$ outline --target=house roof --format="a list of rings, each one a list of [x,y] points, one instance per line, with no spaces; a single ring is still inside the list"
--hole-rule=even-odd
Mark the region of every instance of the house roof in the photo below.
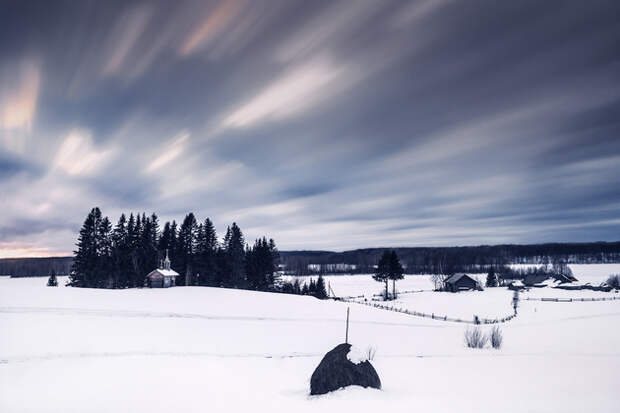
[[[456,273],[444,281],[447,283],[455,283],[464,277],[466,277],[470,279],[475,282],[477,281],[475,280],[464,273]]]
[[[527,275],[523,281],[525,285],[529,285],[529,286],[537,284],[541,284],[548,280],[550,277],[547,275],[533,274],[531,275]]]
[[[161,269],[157,269],[148,274],[148,276],[155,275],[153,274],[158,274],[162,276],[178,276],[179,274],[175,271],[171,269],[169,270],[163,269],[159,268]]]

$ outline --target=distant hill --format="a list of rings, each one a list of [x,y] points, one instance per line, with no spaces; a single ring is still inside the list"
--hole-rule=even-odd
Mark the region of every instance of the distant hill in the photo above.
[[[69,273],[73,258],[71,257],[46,257],[44,258],[4,258],[0,259],[0,275],[9,275],[13,277],[25,277],[48,276],[54,269],[57,275],[65,275]]]
[[[620,263],[620,241],[614,242],[568,243],[554,243],[521,245],[513,244],[454,247],[405,247],[393,248],[398,254],[408,273],[467,272],[486,272],[489,267],[510,264],[538,264],[547,262],[562,261],[569,263]],[[369,273],[374,271],[374,266],[386,248],[366,248],[340,252],[304,250],[294,251],[280,251],[281,261],[288,273],[303,275],[320,272],[328,273]],[[14,277],[47,276],[53,268],[57,274],[68,274],[72,263],[72,257],[51,257],[47,258],[8,258],[0,259],[0,275],[10,275]]]
[[[408,273],[419,273],[486,272],[490,266],[498,266],[510,264],[537,264],[561,261],[568,263],[620,263],[620,241],[618,242],[566,243],[553,243],[524,245],[508,244],[490,246],[486,245],[458,247],[407,247],[393,248],[398,254]],[[281,251],[281,262],[289,273],[301,275],[319,272],[330,273],[366,273],[373,272],[374,268],[385,248],[368,248],[341,252],[319,251]]]

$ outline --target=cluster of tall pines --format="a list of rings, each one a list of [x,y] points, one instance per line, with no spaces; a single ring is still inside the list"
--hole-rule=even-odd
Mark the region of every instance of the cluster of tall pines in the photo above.
[[[179,228],[175,221],[165,223],[161,231],[157,215],[133,214],[122,214],[114,227],[96,206],[90,211],[80,231],[70,276],[70,285],[77,287],[104,288],[125,288],[142,287],[147,284],[146,274],[161,266],[161,262],[167,254],[171,262],[171,268],[179,274],[175,285],[195,285],[250,289],[267,291],[274,288],[279,254],[273,239],[258,238],[252,246],[246,245],[242,231],[236,223],[228,227],[223,241],[219,243],[214,225],[209,218],[199,223],[192,212],[187,214]]]

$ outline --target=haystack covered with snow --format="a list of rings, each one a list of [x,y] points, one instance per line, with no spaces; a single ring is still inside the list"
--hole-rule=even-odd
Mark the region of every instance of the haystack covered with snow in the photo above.
[[[354,348],[349,344],[341,344],[336,347],[326,354],[312,375],[311,380],[311,388],[310,395],[316,395],[323,394],[348,386],[355,385],[380,389],[381,387],[381,382],[377,373],[374,368],[361,351]]]

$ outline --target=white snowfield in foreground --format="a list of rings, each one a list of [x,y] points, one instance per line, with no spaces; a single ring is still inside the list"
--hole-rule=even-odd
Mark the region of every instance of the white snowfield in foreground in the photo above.
[[[617,412],[620,405],[620,301],[558,303],[521,300],[518,318],[501,326],[505,340],[502,350],[465,348],[463,334],[467,325],[409,316],[351,303],[349,342],[360,349],[376,348],[372,363],[382,380],[382,391],[352,387],[323,396],[309,397],[309,378],[325,353],[344,340],[347,304],[299,296],[199,287],[180,287],[165,289],[100,290],[45,286],[46,278],[12,279],[0,276],[0,412],[232,412],[255,411],[286,412],[572,412]],[[502,288],[456,294],[430,293],[403,295],[401,299],[414,310],[433,311],[441,314],[493,316],[509,313],[511,294]],[[381,285],[362,275],[357,282],[377,292]],[[396,286],[429,282],[428,277],[408,277]],[[590,296],[591,291],[575,291],[571,296]],[[356,283],[352,276],[342,281]],[[487,333],[492,326],[481,326]],[[557,290],[545,289],[555,295]]]

